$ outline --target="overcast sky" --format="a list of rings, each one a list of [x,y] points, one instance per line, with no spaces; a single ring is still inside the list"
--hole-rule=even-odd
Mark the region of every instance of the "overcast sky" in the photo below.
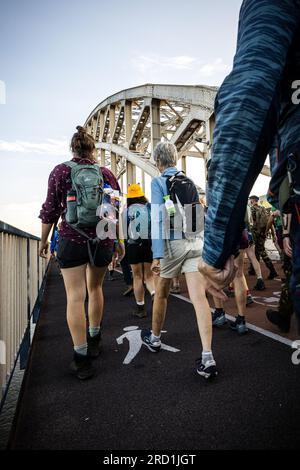
[[[230,70],[235,49],[238,16],[241,0],[185,0],[150,0],[84,0],[1,0],[0,7],[0,155],[1,167],[0,204],[0,219],[33,233],[39,234],[38,212],[46,193],[48,175],[56,164],[70,158],[68,144],[77,124],[83,123],[92,109],[106,97],[120,90],[145,83],[163,83],[219,85]],[[266,180],[262,177],[257,189],[261,195],[267,189]],[[199,184],[204,180],[200,164],[195,179]],[[196,168],[193,162],[193,176]]]

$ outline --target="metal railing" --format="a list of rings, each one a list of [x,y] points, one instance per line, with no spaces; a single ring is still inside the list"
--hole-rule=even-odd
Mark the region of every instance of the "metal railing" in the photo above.
[[[40,239],[32,235],[17,229],[0,221],[0,385],[1,389],[0,398],[0,403],[5,392],[16,363],[22,342],[30,321],[31,315],[38,298],[48,264],[48,260],[39,257],[39,251]]]

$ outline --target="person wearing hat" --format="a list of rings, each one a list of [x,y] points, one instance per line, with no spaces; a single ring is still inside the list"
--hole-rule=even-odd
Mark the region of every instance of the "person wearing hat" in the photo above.
[[[151,246],[151,207],[140,185],[138,184],[132,184],[128,187],[127,202],[127,208],[124,213],[126,218],[125,226],[127,226],[127,257],[132,270],[134,295],[135,296],[136,306],[133,312],[134,316],[141,318],[145,317],[147,314],[145,306],[145,293],[144,284],[153,298],[155,292],[153,274],[151,270],[152,259],[153,261]]]

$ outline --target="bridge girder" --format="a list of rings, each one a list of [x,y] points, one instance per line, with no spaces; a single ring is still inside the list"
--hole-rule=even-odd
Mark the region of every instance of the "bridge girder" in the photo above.
[[[136,166],[142,171],[142,182],[144,182],[144,175],[157,176],[158,172],[154,164],[152,156],[155,145],[160,141],[169,141],[175,144],[178,150],[178,154],[182,161],[182,168],[186,169],[186,158],[191,157],[206,158],[211,146],[214,123],[213,110],[217,87],[203,86],[145,84],[141,86],[123,90],[107,98],[97,105],[87,118],[85,126],[89,133],[95,138],[101,164],[110,167],[117,177],[121,178],[126,172],[127,176],[127,184],[135,182],[136,176]],[[266,165],[261,173],[269,176],[270,170]]]

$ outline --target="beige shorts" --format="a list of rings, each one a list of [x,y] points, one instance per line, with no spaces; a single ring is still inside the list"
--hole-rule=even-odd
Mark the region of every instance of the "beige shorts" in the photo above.
[[[202,255],[201,242],[199,239],[193,240],[182,239],[180,240],[165,241],[165,251],[164,258],[160,260],[160,269],[161,267],[160,276],[163,278],[173,278],[182,273],[198,272],[198,265]]]

